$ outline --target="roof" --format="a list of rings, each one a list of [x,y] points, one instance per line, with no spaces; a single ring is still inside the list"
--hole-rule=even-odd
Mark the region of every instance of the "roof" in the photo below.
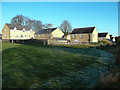
[[[111,38],[113,35],[110,35]]]
[[[47,34],[52,32],[56,29],[58,28],[47,28],[49,29],[44,29],[40,30],[34,34]]]
[[[72,32],[71,34],[75,34],[88,33],[92,33],[95,27],[88,27],[84,28],[75,28]]]
[[[98,33],[98,37],[107,37],[105,36],[109,33]]]
[[[31,28],[27,26],[20,25],[10,24],[5,24],[9,27],[7,28],[14,29],[16,26],[17,30],[22,30],[24,28],[26,30],[30,30]]]

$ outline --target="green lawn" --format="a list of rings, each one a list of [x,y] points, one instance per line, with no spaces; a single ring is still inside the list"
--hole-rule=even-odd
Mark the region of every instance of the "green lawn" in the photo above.
[[[46,47],[46,46],[35,45],[33,44],[29,45],[15,44],[7,43],[3,43],[2,46],[2,62],[3,74],[2,72],[3,78],[3,87],[8,88],[17,87],[21,88],[39,87],[70,87],[75,86],[74,79],[72,83],[68,78],[71,72],[72,73],[82,70],[80,69],[84,69],[85,66],[90,66],[98,62],[97,59],[99,55],[100,54],[94,51],[91,51],[86,48],[67,48],[50,46]],[[59,82],[60,79],[61,81],[61,83],[57,83]],[[62,78],[66,77],[65,78],[65,79]],[[66,79],[66,83],[65,81]]]

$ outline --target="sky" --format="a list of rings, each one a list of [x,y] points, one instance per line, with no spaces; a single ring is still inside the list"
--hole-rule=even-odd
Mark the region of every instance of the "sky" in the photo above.
[[[47,23],[52,23],[53,25],[53,27],[59,27],[64,20],[68,20],[71,23],[72,29],[77,28],[90,27],[94,27],[95,25],[99,33],[100,32],[108,32],[114,36],[118,36],[118,2],[2,2],[2,25],[0,28],[0,34],[3,27],[4,27],[5,23],[10,23],[11,19],[17,15],[23,15],[28,17],[32,19],[39,20],[44,24]]]

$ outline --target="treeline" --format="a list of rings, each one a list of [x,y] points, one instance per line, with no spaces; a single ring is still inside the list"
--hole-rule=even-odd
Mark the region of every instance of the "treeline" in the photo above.
[[[53,24],[49,23],[45,24],[41,24],[43,23],[39,20],[33,20],[28,17],[21,15],[17,15],[11,19],[11,24],[22,25],[27,26],[33,29],[33,31],[34,29],[36,33],[37,32],[42,29],[52,28],[53,26]],[[66,20],[64,20],[60,26],[59,28],[63,31],[65,35],[69,34],[72,30],[71,24]]]

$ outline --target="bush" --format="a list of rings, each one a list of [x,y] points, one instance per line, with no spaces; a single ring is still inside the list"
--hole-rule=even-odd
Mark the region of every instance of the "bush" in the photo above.
[[[106,41],[99,41],[99,43],[103,43],[108,44],[110,42]]]

